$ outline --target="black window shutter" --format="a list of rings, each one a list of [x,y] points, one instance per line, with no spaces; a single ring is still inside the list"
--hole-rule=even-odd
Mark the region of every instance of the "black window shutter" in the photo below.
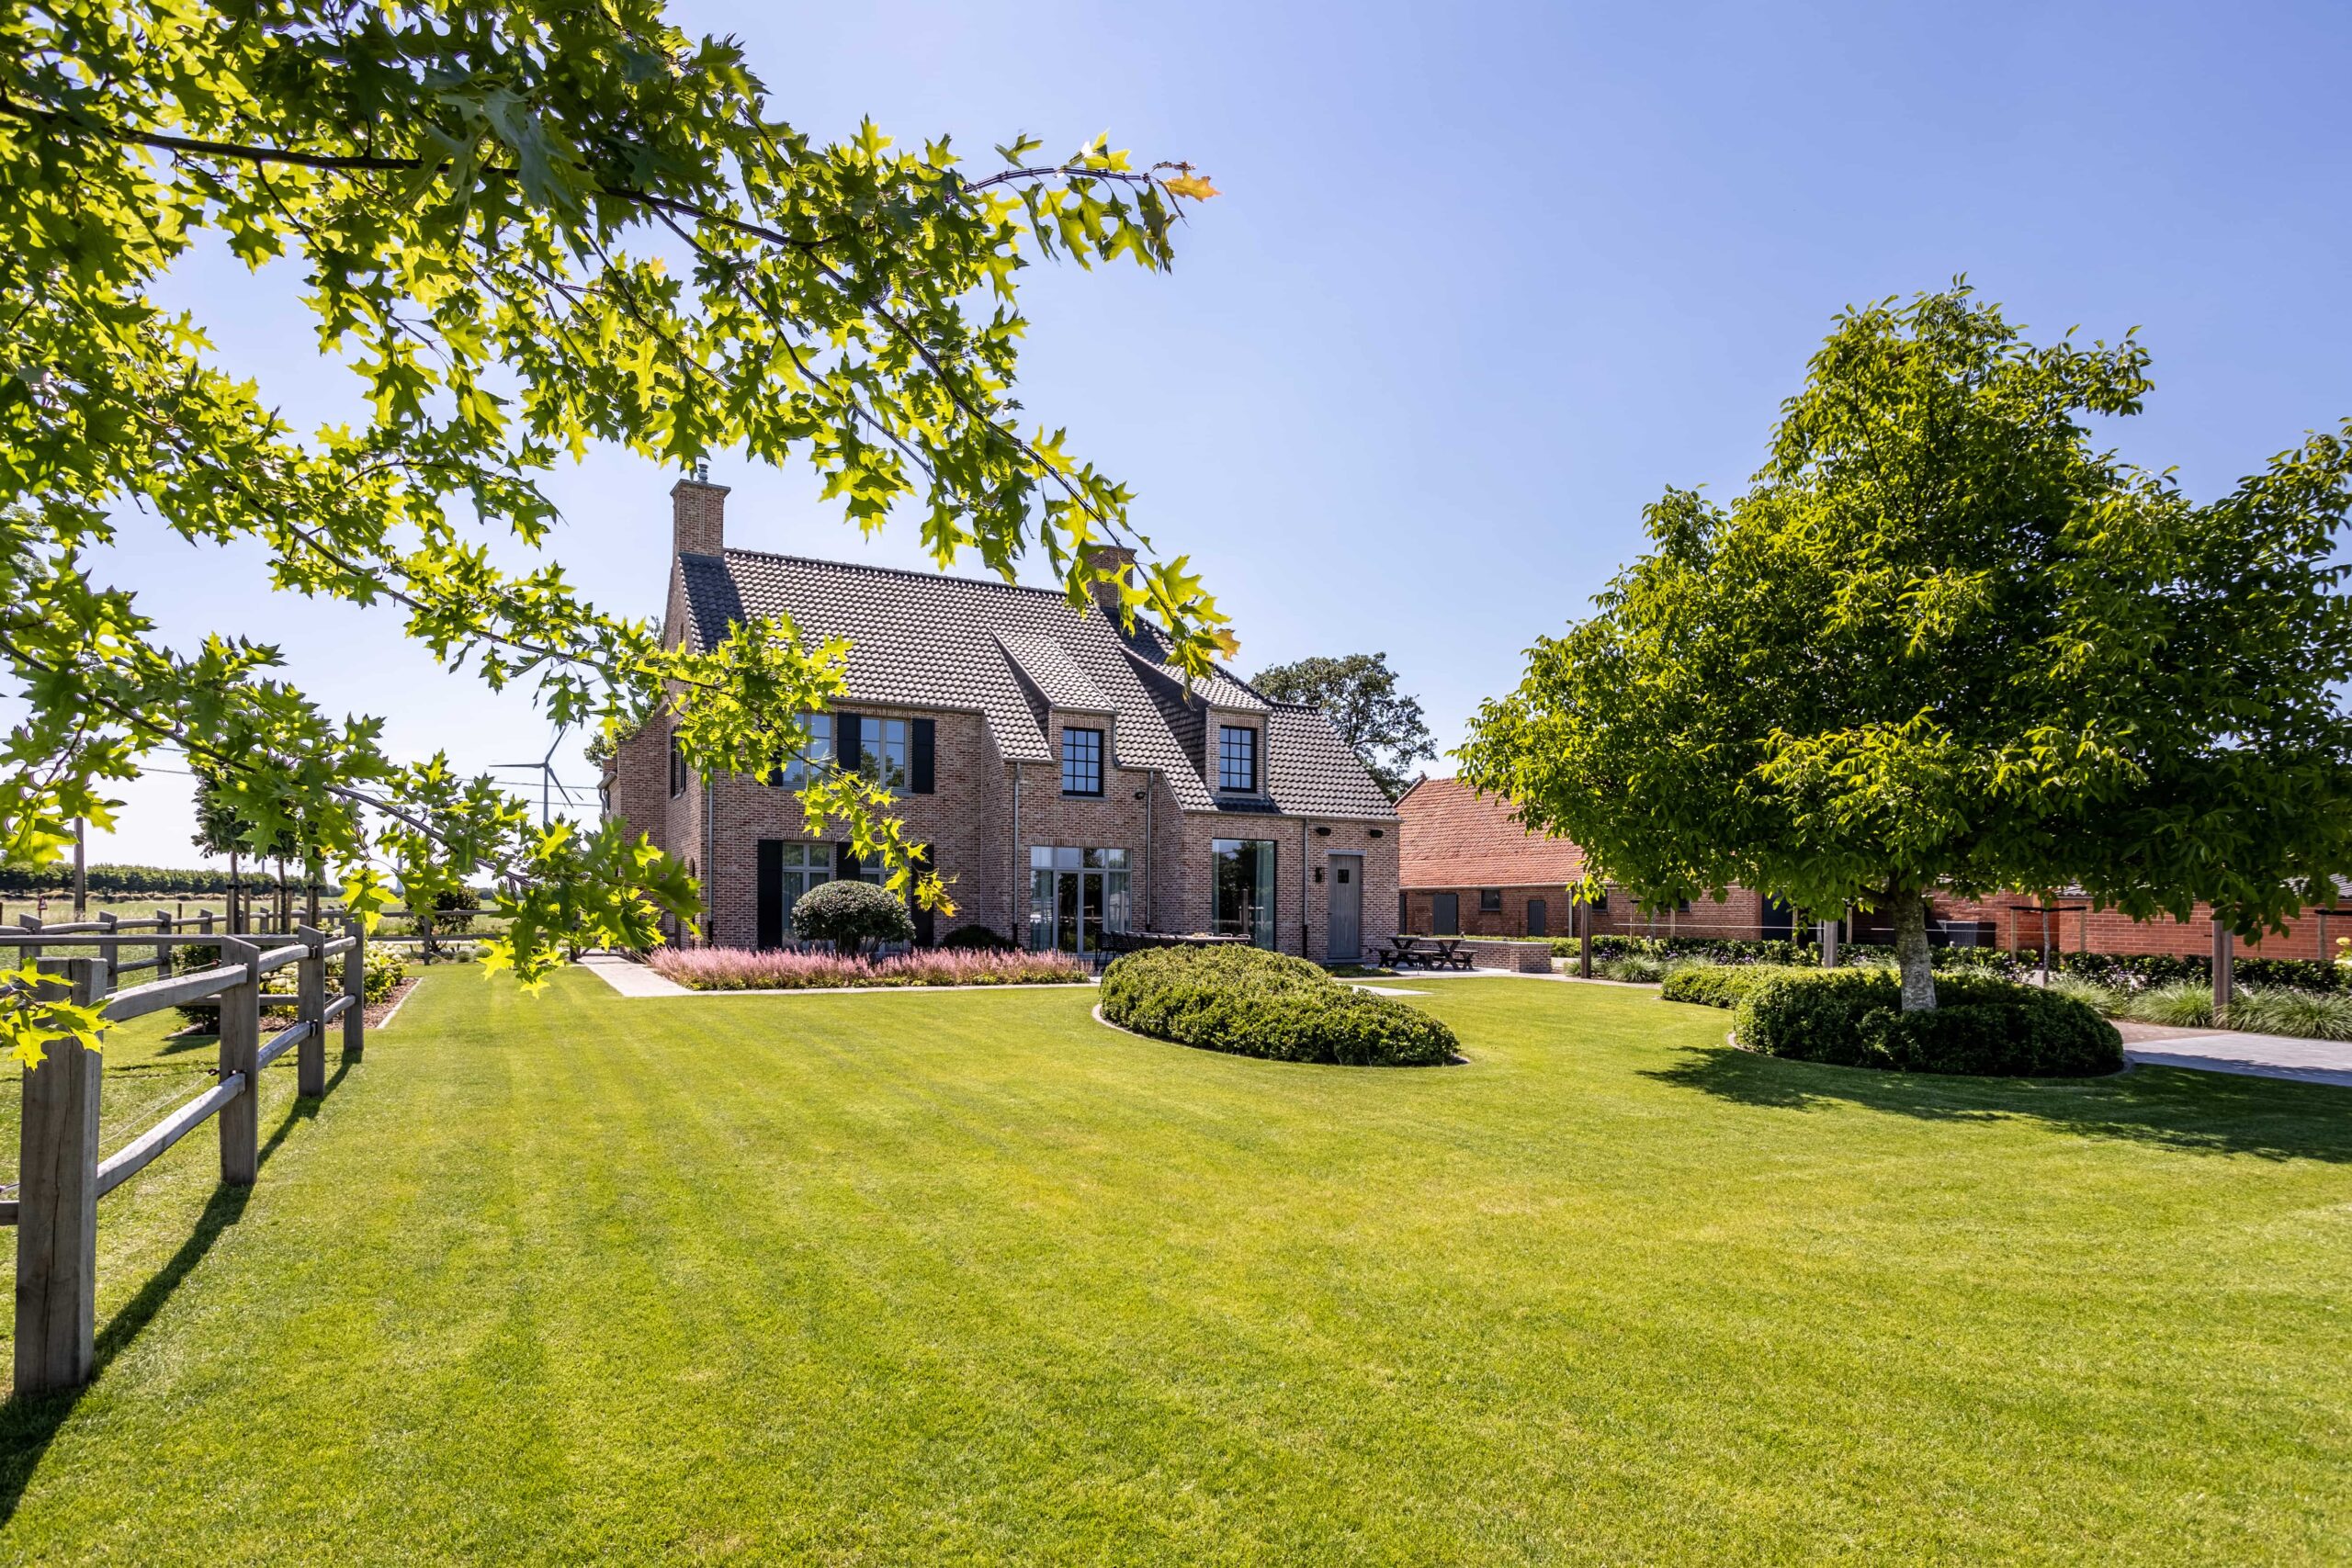
[[[918,794],[934,793],[934,762],[935,728],[933,719],[920,717],[911,720],[910,792]]]
[[[862,741],[860,716],[851,713],[839,713],[835,718],[836,749],[835,757],[837,764],[845,771],[855,773],[862,769]]]
[[[910,910],[917,945],[926,949],[935,944],[935,913],[932,908],[912,904]],[[914,868],[918,874],[929,871],[932,863],[927,845],[914,859]],[[927,728],[930,721],[918,721]]]
[[[763,838],[757,844],[757,886],[756,945],[763,950],[783,946],[785,919],[782,860],[783,840]]]

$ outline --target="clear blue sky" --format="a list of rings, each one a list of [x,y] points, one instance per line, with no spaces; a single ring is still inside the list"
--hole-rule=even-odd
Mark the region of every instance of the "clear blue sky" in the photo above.
[[[1385,649],[1449,747],[1479,701],[1515,683],[1526,645],[1570,619],[1640,542],[1639,509],[1669,482],[1733,492],[1757,465],[1772,415],[1839,306],[1969,277],[2038,333],[2114,336],[2137,322],[2156,355],[2150,412],[2113,432],[2122,450],[2211,496],[2310,429],[2352,412],[2351,5],[1515,6],[901,5],[809,7],[695,1],[673,7],[688,30],[740,34],[784,116],[829,139],[868,115],[902,141],[949,133],[976,158],[1023,129],[1058,151],[1103,130],[1144,157],[1191,159],[1226,193],[1196,213],[1176,273],[1031,271],[1025,404],[1140,494],[1137,515],[1164,552],[1190,552],[1238,626],[1244,671],[1309,654]],[[139,547],[105,564],[181,640],[222,628],[280,640],[298,680],[335,708],[388,715],[391,744],[478,766],[540,753],[549,734],[526,706],[434,670],[387,615],[273,601],[250,557],[165,545],[134,524]],[[659,612],[671,474],[608,455],[557,480],[568,520],[552,550],[593,596],[622,610]],[[190,265],[174,287],[216,323],[223,359],[260,377],[305,423],[349,403],[343,374],[318,367],[291,274],[248,279],[215,256]],[[867,542],[816,505],[807,476],[720,461],[733,543],[920,565],[910,531]],[[95,857],[187,863],[186,780],[161,777],[135,788],[121,830]]]

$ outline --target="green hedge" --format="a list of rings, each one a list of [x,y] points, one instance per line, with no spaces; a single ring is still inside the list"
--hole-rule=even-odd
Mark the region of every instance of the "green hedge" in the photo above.
[[[1725,964],[1818,965],[1820,950],[1810,942],[1693,937],[1599,935],[1593,939],[1596,960],[1628,957]],[[2125,992],[2182,982],[2211,983],[2211,964],[2206,956],[2052,953],[2052,967]],[[2352,970],[2328,960],[2289,960],[2240,955],[2234,962],[2234,976],[2244,985],[2326,992],[2352,990]],[[2039,969],[2040,953],[1984,947],[1939,947],[1931,950],[1933,967],[1939,974],[1985,974],[2013,978]],[[1894,954],[1891,945],[1849,942],[1840,945],[1840,964],[1864,967],[1892,964]],[[1572,959],[1579,954],[1580,939],[1556,938],[1550,943],[1555,956]]]
[[[1407,1004],[1343,986],[1312,963],[1246,946],[1156,948],[1120,956],[1104,971],[1099,994],[1104,1020],[1137,1032],[1183,1044],[1269,1059],[1357,1066],[1425,1066],[1444,1064],[1456,1055],[1457,1041],[1447,1025]]]
[[[2053,954],[2053,967],[2118,990],[2132,991],[2183,983],[2211,985],[2211,957],[2160,954],[2109,954],[2072,953]],[[2348,988],[2345,967],[2325,960],[2287,960],[2239,955],[2233,964],[2234,980],[2247,986],[2283,987],[2305,991],[2334,992]],[[2028,956],[2023,966],[2031,968],[2038,960]]]
[[[2112,1024],[2082,1001],[1990,976],[1951,976],[1938,979],[1939,1007],[1931,1011],[1902,1013],[1898,979],[1884,970],[1839,970],[1779,974],[1753,986],[1736,1005],[1735,1032],[1741,1046],[1768,1055],[1837,1065],[1925,1073],[2019,1077],[2083,1077],[2117,1071],[2123,1064],[2121,1040]]]
[[[1766,964],[1690,964],[1675,969],[1666,976],[1661,987],[1662,999],[1733,1009],[1758,985],[1780,976],[1808,972],[1795,966]]]
[[[1817,962],[1817,951],[1808,944],[1779,940],[1758,941],[1701,937],[1657,937],[1599,933],[1592,941],[1596,958],[1641,957],[1661,960],[1693,959],[1720,964],[1791,964],[1804,962],[1809,954]],[[1555,957],[1576,958],[1581,952],[1581,938],[1551,938],[1551,948]]]

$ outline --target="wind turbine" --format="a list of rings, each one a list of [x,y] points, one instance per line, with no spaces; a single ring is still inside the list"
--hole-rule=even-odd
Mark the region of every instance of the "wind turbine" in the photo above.
[[[571,791],[557,779],[552,765],[552,758],[568,730],[568,727],[559,729],[545,757],[537,762],[527,761],[493,764],[496,768],[527,769],[539,771],[542,782],[542,828],[547,828],[551,820],[551,793],[560,790],[564,794],[568,808],[572,803]]]

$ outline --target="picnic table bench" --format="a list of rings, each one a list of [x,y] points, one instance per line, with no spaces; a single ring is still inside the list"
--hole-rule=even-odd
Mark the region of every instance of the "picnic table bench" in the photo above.
[[[1410,935],[1399,935],[1389,940],[1381,953],[1381,963],[1386,967],[1400,969],[1409,967],[1468,970],[1472,967],[1471,955],[1463,938],[1425,938]]]

